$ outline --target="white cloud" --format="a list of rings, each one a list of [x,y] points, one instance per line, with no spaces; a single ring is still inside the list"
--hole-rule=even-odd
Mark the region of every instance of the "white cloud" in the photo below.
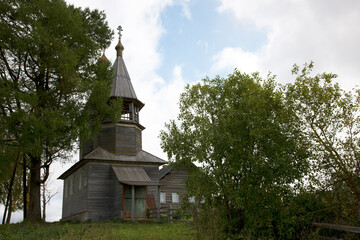
[[[185,82],[187,82],[183,79],[181,66],[176,65],[172,72],[172,79],[169,79],[167,83],[164,83],[156,87],[148,88],[147,91],[150,96],[147,100],[144,109],[140,112],[141,120],[140,118],[141,124],[148,128],[143,131],[143,149],[160,157],[167,160],[166,154],[161,150],[160,145],[160,139],[158,138],[160,131],[164,129],[164,124],[170,120],[168,119],[175,119],[179,112],[177,103],[179,99],[180,93],[184,90]]]
[[[316,71],[321,72],[326,71],[340,74],[338,79],[344,88],[350,89],[359,83],[360,70],[359,66],[360,62],[360,50],[359,46],[360,38],[360,15],[357,11],[360,7],[360,2],[355,0],[341,1],[323,1],[276,0],[258,1],[244,0],[240,1],[234,0],[222,0],[218,10],[222,14],[233,14],[236,20],[253,25],[258,29],[267,33],[267,43],[255,53],[257,61],[264,73],[271,71],[278,76],[278,81],[287,82],[294,78],[290,76],[291,66],[295,63],[300,65],[311,60],[315,61]],[[249,57],[241,51],[235,51],[228,57],[233,57],[241,63],[240,59]],[[230,66],[232,61],[218,58],[214,65],[224,69],[226,60]]]
[[[184,16],[190,20],[192,19],[192,18],[189,6],[190,0],[184,0],[180,2],[180,4],[182,7],[183,12]]]
[[[253,53],[244,51],[240,48],[228,48],[224,49],[219,53],[213,57],[214,63],[211,70],[214,74],[222,70],[227,70],[225,71],[231,72],[234,68],[238,68],[242,72],[253,72],[260,71],[260,66],[258,62],[258,56]]]

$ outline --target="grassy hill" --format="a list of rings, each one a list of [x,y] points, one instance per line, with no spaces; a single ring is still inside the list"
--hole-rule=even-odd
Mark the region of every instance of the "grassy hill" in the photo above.
[[[141,239],[139,240],[155,239],[153,240],[171,239],[188,240],[196,238],[195,230],[191,225],[184,223],[177,223],[171,224],[167,223],[147,222],[132,222],[127,222],[81,223],[58,222],[52,223],[38,223],[36,224],[24,223],[5,225],[0,225],[0,239],[19,239],[23,240],[28,239],[47,239],[45,240],[56,239],[70,240],[91,239],[132,240]]]

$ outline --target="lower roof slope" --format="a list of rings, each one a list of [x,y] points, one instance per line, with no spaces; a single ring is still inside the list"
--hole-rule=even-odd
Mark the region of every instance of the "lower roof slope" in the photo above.
[[[100,147],[99,147],[94,150],[88,154],[82,159],[71,167],[60,176],[59,175],[59,179],[64,179],[67,177],[83,165],[88,162],[103,162],[111,164],[118,164],[145,165],[161,165],[167,163],[166,161],[151,154],[145,151],[141,150],[135,155],[114,154],[107,151]]]

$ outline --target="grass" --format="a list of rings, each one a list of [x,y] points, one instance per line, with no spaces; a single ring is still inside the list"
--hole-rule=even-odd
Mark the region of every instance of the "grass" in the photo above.
[[[59,222],[51,223],[22,223],[6,225],[0,225],[0,239],[18,239],[23,240],[32,239],[36,240],[41,239],[47,239],[45,240],[55,239],[72,240],[89,239],[132,240],[153,240],[171,239],[186,240],[195,239],[196,234],[194,228],[190,225],[186,223],[177,223],[171,224],[167,223],[147,222],[135,222],[125,221],[127,222],[82,223]]]

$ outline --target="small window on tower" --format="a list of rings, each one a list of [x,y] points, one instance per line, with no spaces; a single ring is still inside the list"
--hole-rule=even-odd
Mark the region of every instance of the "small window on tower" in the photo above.
[[[123,109],[121,117],[122,120],[130,120],[131,118],[131,114],[130,107],[128,103],[126,103],[123,105]]]
[[[138,111],[139,113],[139,109],[136,105],[134,108],[134,114],[136,123],[137,122],[139,122],[139,116]]]

